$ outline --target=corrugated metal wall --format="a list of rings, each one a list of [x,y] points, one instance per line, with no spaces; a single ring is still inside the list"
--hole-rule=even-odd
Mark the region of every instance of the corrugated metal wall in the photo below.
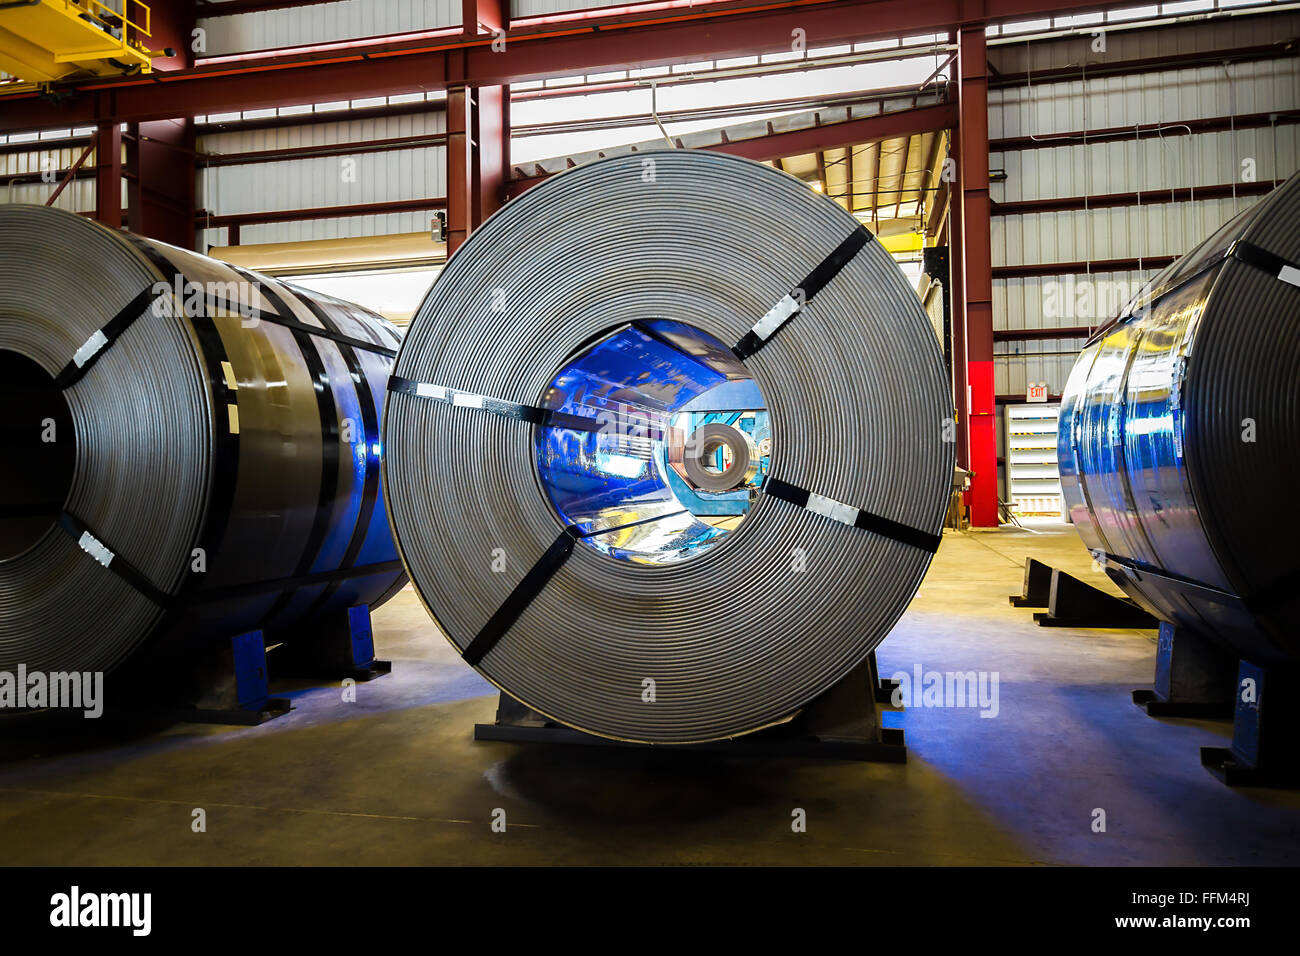
[[[333,0],[315,5],[254,13],[202,18],[197,25],[206,31],[206,50],[198,56],[214,56],[250,51],[431,30],[460,24],[462,15],[461,0]]]
[[[44,205],[57,188],[63,173],[73,165],[85,149],[84,145],[55,149],[41,148],[38,141],[32,141],[32,152],[19,152],[0,155],[0,175],[26,174],[46,172],[55,178],[55,182],[17,183],[5,187],[4,202]],[[74,180],[66,187],[53,204],[57,208],[75,212],[95,209],[96,187],[94,177]],[[94,170],[95,160],[93,152],[82,168]]]
[[[224,215],[446,196],[445,146],[434,146],[239,165],[210,167],[199,172],[199,205],[214,215]],[[398,138],[445,132],[445,116],[438,112],[205,135],[200,137],[201,150],[225,154]],[[314,220],[246,226],[241,231],[241,244],[296,241],[393,234],[428,230],[431,212],[404,212],[386,215]],[[227,243],[225,229],[203,231],[201,248]]]
[[[1275,43],[1288,22],[1300,30],[1300,19],[1290,15],[1110,34],[1105,55],[1090,53],[1088,37],[995,47],[991,59],[1002,75],[1069,68],[1077,77],[991,89],[989,124],[990,139],[1050,138],[1064,134],[1143,127],[1142,136],[1103,143],[1071,138],[1052,145],[992,151],[989,166],[1006,177],[991,184],[990,197],[997,204],[1136,193],[1133,200],[1101,208],[1028,211],[993,216],[992,237],[994,331],[1094,327],[1110,319],[1157,269],[1149,267],[1113,272],[1087,266],[1048,276],[1016,276],[1017,267],[1180,255],[1211,231],[1257,201],[1259,185],[1289,177],[1300,165],[1300,125],[1287,121],[1259,127],[1192,132],[1178,123],[1300,110],[1300,62],[1294,57],[1188,66],[1143,73],[1087,78],[1081,62],[1168,57],[1208,50]],[[995,390],[999,395],[1023,396],[1029,382],[1048,382],[1049,393],[1060,394],[1084,338],[1070,337],[1035,340],[1004,340],[995,342]],[[1235,184],[1239,195],[1196,196],[1196,190]]]
[[[511,0],[512,18],[520,18],[545,15],[576,10],[582,10],[615,5],[615,0]]]
[[[30,138],[30,150],[0,153],[0,175],[50,173],[53,182],[16,183],[0,186],[0,201],[39,205],[44,205],[57,188],[65,173],[80,157],[88,144],[91,130],[46,130],[39,138]],[[96,209],[96,182],[93,174],[97,158],[93,151],[81,167],[85,177],[75,179],[66,186],[52,205],[71,212],[88,212]],[[50,140],[65,140],[75,137],[80,140],[76,145],[53,148],[41,144]],[[16,134],[7,138],[7,143],[26,146],[26,136]],[[126,209],[126,184],[124,180],[121,187],[121,202]]]

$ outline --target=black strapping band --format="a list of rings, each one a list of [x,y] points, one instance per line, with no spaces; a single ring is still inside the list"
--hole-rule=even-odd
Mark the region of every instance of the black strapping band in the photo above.
[[[1300,287],[1300,267],[1264,249],[1239,239],[1232,244],[1229,255],[1282,281],[1294,286]]]
[[[506,600],[488,620],[467,646],[462,654],[463,660],[475,667],[509,629],[569,556],[579,535],[576,526],[570,525],[565,528],[514,589]]]
[[[110,346],[139,318],[164,296],[170,294],[170,290],[162,293],[152,286],[143,290],[128,303],[106,324],[89,338],[77,351],[74,357],[55,377],[55,385],[61,390],[65,390],[78,381],[95,364],[106,349]]]
[[[942,537],[819,495],[769,476],[761,487],[765,493],[833,520],[886,537],[934,554],[942,542]]]
[[[462,653],[463,659],[472,666],[477,666],[517,619],[571,554],[576,540],[594,537],[688,513],[685,509],[671,512],[611,527],[583,532],[575,525],[568,525],[519,583],[501,606],[484,625]]]
[[[172,604],[172,598],[157,588],[147,576],[106,545],[82,520],[64,510],[60,516],[59,522],[61,529],[95,560],[126,582],[136,591],[161,608],[167,608]]]
[[[500,416],[540,426],[596,433],[609,432],[620,437],[634,437],[649,440],[665,440],[668,428],[664,420],[634,414],[612,423],[603,417],[586,417],[540,407],[522,404],[456,389],[419,382],[394,375],[388,379],[387,391],[423,398],[456,407],[479,409]]]
[[[164,610],[202,605],[284,590],[292,590],[346,579],[393,572],[403,567],[398,560],[272,580],[254,582],[206,591],[200,591],[183,600],[159,590],[146,575],[111,548],[82,520],[65,510],[59,517],[60,528],[92,558],[115,574],[148,600]]]
[[[816,296],[871,239],[871,234],[865,227],[859,226],[778,303],[732,348],[732,352],[742,361],[758,352],[786,323],[791,317],[801,311],[804,306]]]

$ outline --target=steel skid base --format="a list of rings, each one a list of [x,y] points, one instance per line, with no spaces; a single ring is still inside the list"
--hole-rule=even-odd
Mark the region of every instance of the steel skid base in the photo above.
[[[1300,671],[1293,667],[1264,668],[1244,660],[1239,663],[1234,691],[1233,735],[1230,747],[1206,747],[1201,749],[1202,765],[1229,786],[1246,786],[1300,789],[1300,701],[1296,698],[1300,685]]]
[[[552,722],[504,693],[500,695],[495,724],[475,724],[474,739],[481,741],[671,750],[743,756],[789,757],[905,763],[907,754],[903,729],[882,727],[880,717],[883,705],[890,703],[894,683],[880,681],[874,652],[827,693],[810,703],[786,723],[740,737],[704,743],[652,745],[619,741],[587,734]]]
[[[1044,627],[1097,628],[1157,628],[1159,621],[1131,600],[1114,596],[1064,572],[1027,557],[1022,594],[1008,596],[1012,606],[1047,609],[1033,615],[1035,622]]]
[[[1237,662],[1233,657],[1202,637],[1162,620],[1159,627],[1154,685],[1152,689],[1134,689],[1131,700],[1153,717],[1214,718],[1231,718],[1233,714],[1233,699]]]
[[[1235,657],[1209,639],[1166,622],[1161,621],[1153,689],[1134,689],[1131,699],[1153,717],[1233,720],[1233,735],[1230,747],[1201,747],[1201,764],[1229,786],[1300,788],[1300,704],[1295,697],[1300,685],[1300,672],[1288,667],[1263,668]]]
[[[301,677],[337,680],[367,681],[391,672],[391,662],[375,659],[369,609],[363,604],[316,623],[310,630],[287,633],[253,631],[237,636],[219,646],[187,657],[180,668],[188,674],[181,686],[173,685],[169,698],[175,702],[163,708],[172,719],[194,722],[252,726],[286,715],[293,708],[289,699],[270,695],[270,678]]]

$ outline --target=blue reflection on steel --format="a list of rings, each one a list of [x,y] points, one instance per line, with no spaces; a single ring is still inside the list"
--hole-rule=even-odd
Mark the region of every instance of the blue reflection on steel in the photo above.
[[[617,328],[571,359],[547,388],[542,404],[554,410],[601,421],[604,427],[597,431],[543,427],[536,430],[537,465],[541,483],[562,521],[578,528],[589,546],[620,559],[647,564],[665,564],[698,554],[730,532],[696,516],[743,515],[752,496],[749,489],[723,495],[697,495],[667,466],[664,441],[653,440],[637,425],[648,417],[656,426],[699,424],[715,407],[714,394],[734,413],[758,412],[748,417],[750,431],[761,419],[761,438],[770,437],[762,397],[746,371],[721,342],[690,326],[661,319]],[[685,408],[701,408],[687,415],[678,414]]]

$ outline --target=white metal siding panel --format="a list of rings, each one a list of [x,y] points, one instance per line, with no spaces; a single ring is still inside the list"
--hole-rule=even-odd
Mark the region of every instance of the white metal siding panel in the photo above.
[[[211,56],[429,30],[461,24],[460,0],[333,0],[312,6],[200,19],[197,24],[206,31],[206,51],[202,55]]]
[[[368,140],[399,138],[445,132],[445,114],[440,111],[408,115],[314,123],[306,125],[207,134],[200,137],[200,148],[211,153],[232,153],[300,147],[330,145]]]
[[[1228,184],[1243,177],[1242,160],[1253,159],[1256,181],[1283,180],[1296,171],[1300,144],[1300,123],[1263,128],[1187,135],[1185,130],[1167,130],[1163,140],[1157,137],[1106,143],[1076,144],[991,154],[991,168],[1005,170],[1006,181],[991,183],[990,194],[994,202],[1012,202],[1138,191],[1167,194],[1169,189]]]
[[[1300,93],[1300,62],[1293,58],[1231,64],[1231,83],[1223,65],[1197,67],[1118,77],[1083,79],[1083,70],[1077,79],[990,90],[990,138],[1049,136],[1054,133],[1172,122],[1248,113],[1293,109]]]
[[[1179,255],[1240,212],[1254,204],[1260,198],[1240,196],[1235,202],[1230,198],[1088,210],[1073,210],[993,217],[991,227],[992,263],[995,267],[1128,258]]]
[[[511,0],[512,19],[546,15],[571,11],[618,5],[615,0]]]

